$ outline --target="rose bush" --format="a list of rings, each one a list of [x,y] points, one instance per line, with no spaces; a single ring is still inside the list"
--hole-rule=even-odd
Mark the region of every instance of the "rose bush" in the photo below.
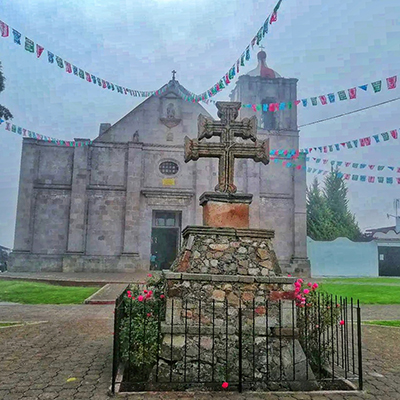
[[[124,299],[124,316],[121,321],[120,338],[121,350],[121,358],[125,365],[125,372],[131,376],[135,376],[135,381],[146,381],[156,361],[157,357],[159,334],[159,320],[164,320],[165,308],[165,302],[164,289],[165,281],[163,277],[156,278],[149,274],[145,284],[132,284],[126,292]]]

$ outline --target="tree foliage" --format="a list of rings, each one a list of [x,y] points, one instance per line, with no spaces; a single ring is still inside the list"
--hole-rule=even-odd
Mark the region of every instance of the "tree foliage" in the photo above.
[[[308,190],[307,188],[307,235],[315,240],[333,240],[339,237],[346,237],[352,240],[356,240],[360,238],[361,232],[353,214],[349,211],[347,195],[348,191],[342,176],[338,174],[339,170],[332,170],[326,177],[324,183],[324,189],[320,190],[317,178],[316,177]]]
[[[0,104],[0,118],[4,118],[6,120],[12,119],[13,117],[13,116],[9,110],[5,107]],[[2,72],[1,61],[0,63],[0,94],[5,88],[5,78]]]

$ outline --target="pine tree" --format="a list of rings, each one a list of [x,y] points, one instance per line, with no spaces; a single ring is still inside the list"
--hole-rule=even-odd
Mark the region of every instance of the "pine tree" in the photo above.
[[[4,118],[6,120],[12,119],[13,117],[10,111],[5,107],[0,104],[0,118]],[[2,72],[1,65],[1,61],[0,64],[0,94],[5,88],[5,78]]]
[[[361,236],[361,232],[354,215],[350,213],[348,205],[348,198],[347,200],[348,189],[343,178],[339,173],[337,166],[336,169],[331,171],[325,178],[323,195],[326,201],[326,203],[332,214],[333,222],[337,230],[338,237],[346,237],[352,240],[356,240]]]
[[[324,196],[321,192],[317,178],[315,178],[309,189],[307,187],[307,235],[314,240],[333,240],[338,237],[338,233],[336,225],[333,221],[333,215],[327,204],[326,198]]]

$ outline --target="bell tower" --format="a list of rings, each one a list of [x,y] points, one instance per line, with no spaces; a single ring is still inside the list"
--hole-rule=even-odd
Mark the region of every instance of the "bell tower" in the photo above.
[[[283,155],[278,155],[279,163],[272,162],[267,166],[253,165],[252,160],[246,161],[246,181],[249,187],[248,191],[254,194],[250,218],[253,225],[259,223],[259,228],[275,230],[276,234],[274,241],[277,256],[283,271],[305,275],[310,275],[310,265],[307,255],[306,194],[306,173],[305,169],[296,170],[292,167],[285,167],[282,162]],[[299,132],[297,124],[297,79],[283,77],[267,65],[266,60],[267,56],[265,51],[261,49],[257,55],[258,64],[256,68],[246,74],[239,77],[234,88],[231,93],[230,100],[243,103],[239,113],[239,119],[257,117],[257,136],[259,140],[269,139],[271,150],[299,150]],[[299,158],[291,161],[297,165],[305,166],[305,155],[300,154]]]

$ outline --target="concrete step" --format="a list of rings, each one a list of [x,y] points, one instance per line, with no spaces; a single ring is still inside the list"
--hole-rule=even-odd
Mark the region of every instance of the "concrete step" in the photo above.
[[[109,283],[104,286],[84,301],[85,304],[114,304],[117,297],[124,291],[128,284],[123,284]]]

